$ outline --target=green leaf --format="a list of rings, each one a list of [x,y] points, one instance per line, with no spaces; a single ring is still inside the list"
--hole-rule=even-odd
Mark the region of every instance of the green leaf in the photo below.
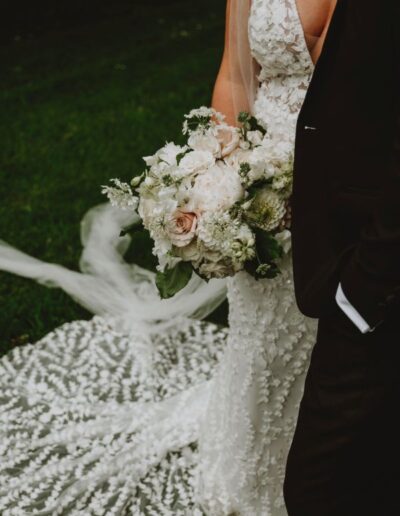
[[[180,153],[176,156],[177,162],[178,167],[182,159],[188,152],[187,149],[186,151]]]
[[[281,272],[277,264],[272,262],[267,264],[263,263],[259,263],[257,259],[250,261],[246,262],[244,268],[247,272],[257,280],[264,279],[272,279],[279,275]]]
[[[120,232],[120,237],[123,237],[128,234],[132,234],[143,229],[143,223],[140,221],[137,222],[129,226],[122,228]]]
[[[167,299],[172,297],[187,285],[192,276],[193,270],[191,264],[187,262],[179,262],[176,266],[170,269],[166,268],[164,272],[158,272],[156,276],[156,285],[162,299]]]
[[[283,255],[283,248],[274,237],[273,235],[265,231],[261,230],[255,230],[256,240],[256,246],[257,254],[259,258],[261,264],[270,264],[275,261],[280,259]]]
[[[238,122],[243,124],[247,123],[251,120],[251,116],[248,112],[244,111],[241,111],[238,116],[237,118]]]
[[[250,128],[253,131],[259,130],[262,134],[265,134],[267,132],[265,128],[259,124],[257,119],[253,116],[251,116],[249,120]]]
[[[246,200],[249,198],[253,198],[259,193],[261,189],[268,185],[272,184],[272,178],[268,178],[270,179],[263,179],[255,181],[247,190],[248,195],[246,199]]]

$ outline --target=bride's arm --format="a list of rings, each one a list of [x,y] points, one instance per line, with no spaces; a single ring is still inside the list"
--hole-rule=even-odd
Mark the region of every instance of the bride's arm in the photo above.
[[[231,125],[236,125],[237,122],[235,112],[232,91],[233,87],[230,74],[231,67],[229,47],[230,33],[229,35],[231,0],[227,0],[226,17],[225,40],[222,60],[213,91],[212,102],[212,107],[226,116],[226,122]]]

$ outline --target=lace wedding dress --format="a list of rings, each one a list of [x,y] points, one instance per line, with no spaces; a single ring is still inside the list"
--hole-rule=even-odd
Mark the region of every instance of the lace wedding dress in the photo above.
[[[91,211],[83,222],[82,274],[40,262],[4,244],[0,244],[0,268],[54,286],[59,286],[97,315],[90,321],[69,322],[35,344],[17,348],[0,360],[0,514],[5,515],[202,515],[278,516],[285,514],[282,493],[285,462],[295,425],[305,374],[315,334],[315,323],[300,314],[295,305],[290,258],[284,259],[282,275],[273,280],[256,281],[243,272],[226,282],[230,306],[229,330],[192,318],[205,316],[225,295],[225,282],[193,282],[182,295],[168,302],[158,302],[150,273],[124,263],[122,257],[128,242],[118,238],[119,227],[127,222],[127,215],[104,205]],[[296,121],[313,69],[294,0],[253,0],[249,24],[249,37],[253,55],[261,65],[260,80],[254,111],[273,139],[293,142]]]

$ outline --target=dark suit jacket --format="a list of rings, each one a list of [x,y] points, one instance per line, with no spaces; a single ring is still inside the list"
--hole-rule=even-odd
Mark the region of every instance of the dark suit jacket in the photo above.
[[[296,142],[293,201],[293,246],[294,276],[297,302],[303,313],[312,317],[320,317],[332,310],[339,281],[348,299],[372,327],[394,313],[400,314],[400,6],[400,0],[338,0],[338,4],[298,120]]]

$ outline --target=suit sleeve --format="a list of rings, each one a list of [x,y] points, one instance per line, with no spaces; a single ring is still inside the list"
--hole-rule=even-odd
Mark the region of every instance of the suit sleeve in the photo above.
[[[359,241],[343,266],[341,272],[340,283],[346,298],[372,329],[386,318],[388,311],[395,306],[400,306],[400,57],[400,35],[395,44],[394,59],[396,63],[394,76],[398,95],[394,100],[393,133],[393,142],[391,146],[391,154],[387,171],[376,171],[385,178],[375,208],[372,222],[363,230]],[[397,20],[400,20],[400,7],[395,7],[398,12]]]
[[[372,329],[385,320],[389,311],[400,308],[400,35],[397,28],[400,22],[400,6],[397,1],[390,4],[395,11],[392,19],[393,49],[393,79],[396,83],[393,114],[393,140],[391,146],[391,155],[389,161],[388,170],[375,172],[384,178],[372,221],[363,231],[359,241],[340,271],[340,279],[341,287],[345,297]]]

